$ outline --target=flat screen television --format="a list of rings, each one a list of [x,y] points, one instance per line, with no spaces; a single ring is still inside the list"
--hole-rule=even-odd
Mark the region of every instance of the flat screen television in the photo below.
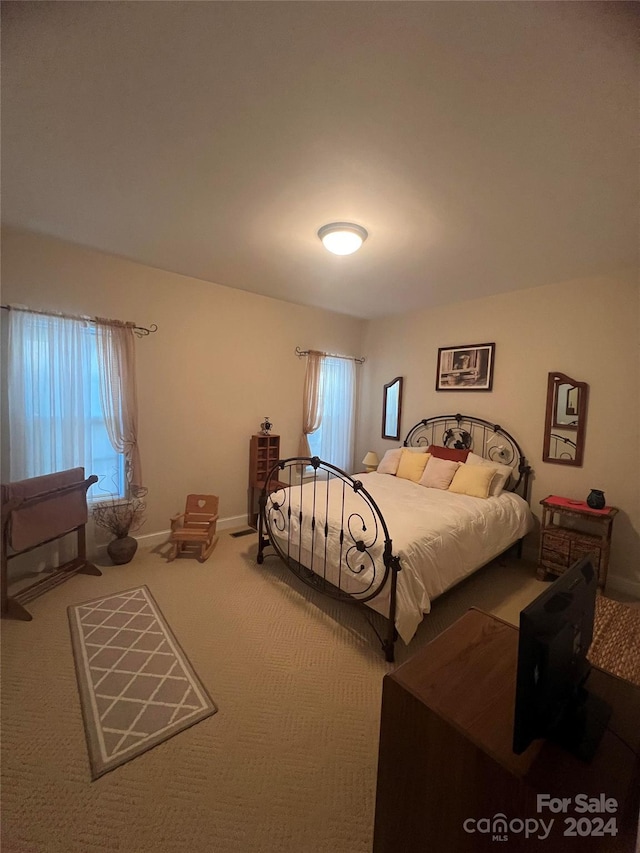
[[[585,686],[590,670],[587,654],[592,641],[598,578],[590,557],[584,557],[571,566],[521,612],[520,619],[514,723],[513,751],[520,755],[535,739],[543,737],[555,741],[583,760],[590,761],[605,730],[611,711],[610,707],[602,700],[588,692]]]

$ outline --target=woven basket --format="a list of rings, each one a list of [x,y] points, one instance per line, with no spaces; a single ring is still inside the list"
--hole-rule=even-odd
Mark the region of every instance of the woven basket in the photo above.
[[[640,610],[599,595],[596,601],[596,611],[593,640],[588,656],[592,664],[640,686]]]

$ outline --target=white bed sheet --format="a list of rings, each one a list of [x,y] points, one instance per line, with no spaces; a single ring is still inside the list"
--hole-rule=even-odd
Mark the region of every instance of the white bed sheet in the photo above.
[[[403,641],[408,644],[435,598],[501,553],[532,529],[533,517],[526,501],[510,492],[484,499],[455,494],[445,490],[426,488],[408,480],[376,472],[357,476],[378,506],[386,522],[393,545],[393,554],[400,558],[401,566],[397,586],[396,627]],[[316,529],[314,537],[309,522],[314,483],[291,488],[291,540],[278,540],[284,551],[291,547],[291,556],[310,566],[313,539],[314,567],[324,565],[325,542],[328,558],[337,566],[340,560],[339,523],[330,521],[330,532],[327,540],[320,532],[325,522],[326,480],[316,482],[315,505]],[[341,586],[351,592],[360,593],[371,581],[371,572],[367,569],[356,575],[345,573],[343,564]],[[342,480],[330,479],[328,513],[330,519],[340,518],[343,492]],[[384,591],[367,604],[385,616],[389,612],[389,587],[387,583]],[[347,487],[345,518],[351,512],[362,509],[362,499]],[[301,493],[304,517],[301,536],[297,517]],[[272,503],[282,499],[282,493],[275,492],[267,501],[267,512]],[[337,583],[337,568],[332,576],[330,568],[325,577],[333,583]],[[383,538],[380,534],[374,552],[381,555]],[[368,530],[364,537],[371,534],[371,525],[367,519]],[[367,566],[366,557],[359,562]]]

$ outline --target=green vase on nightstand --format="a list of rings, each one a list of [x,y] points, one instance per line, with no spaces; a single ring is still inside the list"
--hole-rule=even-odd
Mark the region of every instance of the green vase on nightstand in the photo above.
[[[592,489],[586,500],[587,505],[593,509],[603,509],[606,503],[604,493],[602,490]]]

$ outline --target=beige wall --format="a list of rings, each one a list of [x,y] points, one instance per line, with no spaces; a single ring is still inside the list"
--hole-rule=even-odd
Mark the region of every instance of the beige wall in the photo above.
[[[608,503],[621,508],[614,525],[610,573],[623,581],[617,585],[640,594],[640,374],[638,362],[640,293],[636,275],[622,275],[571,281],[369,322],[363,345],[368,359],[362,388],[356,459],[361,459],[369,448],[380,453],[398,443],[381,440],[382,385],[397,376],[405,376],[401,436],[423,417],[459,412],[480,416],[500,425],[515,435],[534,470],[531,503],[534,513],[540,515],[539,500],[552,493],[583,500],[592,487],[603,489]],[[580,469],[541,462],[548,372],[558,370],[590,385],[584,464]],[[490,342],[496,342],[493,392],[435,392],[437,347]]]
[[[296,455],[302,420],[301,400],[306,360],[295,356],[295,346],[360,355],[364,322],[340,314],[304,307],[166,272],[48,238],[7,229],[2,234],[2,301],[77,314],[99,315],[134,321],[141,326],[158,325],[158,332],[137,341],[140,442],[145,485],[149,488],[147,521],[140,534],[168,529],[170,515],[183,509],[185,497],[189,492],[215,493],[220,496],[220,518],[246,515],[249,441],[266,415],[272,420],[284,455]]]
[[[621,508],[615,523],[611,570],[628,590],[640,594],[640,366],[638,357],[640,301],[637,278],[622,275],[563,283],[367,322],[324,311],[298,306],[155,269],[37,235],[5,229],[2,243],[3,301],[74,313],[100,314],[159,326],[159,332],[137,343],[140,408],[140,432],[145,482],[149,489],[149,517],[141,534],[167,529],[169,516],[181,508],[188,491],[219,493],[223,519],[245,513],[249,438],[266,414],[273,420],[285,455],[296,454],[301,421],[301,400],[305,363],[293,354],[296,345],[367,356],[362,367],[355,466],[369,448],[381,453],[396,443],[381,440],[382,385],[398,375],[405,377],[401,435],[423,417],[459,411],[499,423],[517,438],[534,469],[531,504],[539,516],[539,500],[552,492],[582,499],[592,487],[604,489],[608,502]],[[561,371],[590,385],[584,466],[576,469],[541,462],[548,371]],[[490,341],[496,341],[494,388],[491,393],[434,391],[437,347]]]

